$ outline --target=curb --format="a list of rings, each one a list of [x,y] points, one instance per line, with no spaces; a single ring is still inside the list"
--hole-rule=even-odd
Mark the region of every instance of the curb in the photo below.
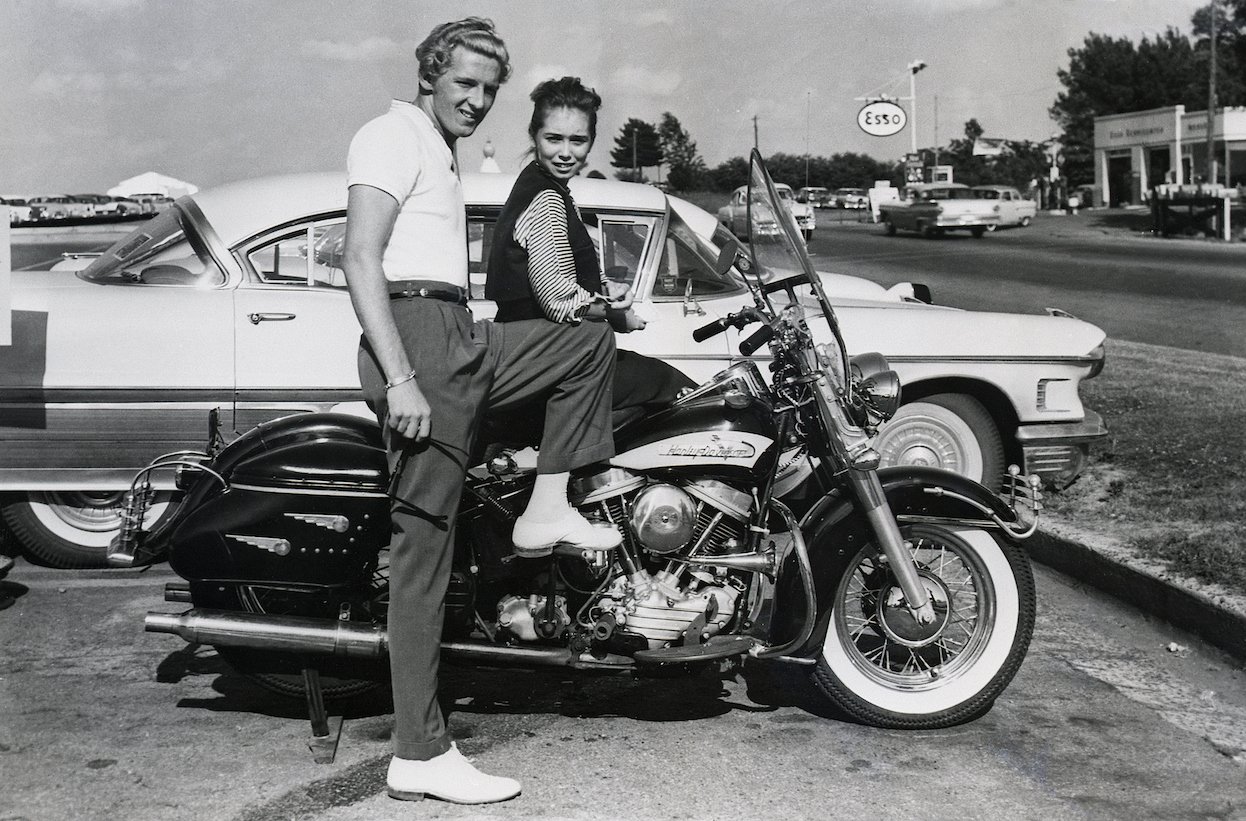
[[[1219,605],[1210,597],[1113,560],[1082,543],[1040,530],[1023,543],[1032,559],[1115,597],[1174,626],[1188,631],[1242,661],[1246,661],[1246,615]]]

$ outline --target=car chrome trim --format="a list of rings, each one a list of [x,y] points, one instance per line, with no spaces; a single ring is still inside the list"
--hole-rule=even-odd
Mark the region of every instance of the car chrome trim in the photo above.
[[[134,478],[140,467],[126,468],[99,469],[95,468],[67,469],[16,468],[12,469],[0,468],[0,491],[26,490],[108,491],[129,489]],[[152,485],[158,490],[176,490],[173,476],[153,476]]]
[[[1024,446],[1030,443],[1052,443],[1061,442],[1076,443],[1105,437],[1108,431],[1100,414],[1086,409],[1082,422],[1060,423],[1045,423],[1022,425],[1018,427],[1015,436],[1018,442]]]

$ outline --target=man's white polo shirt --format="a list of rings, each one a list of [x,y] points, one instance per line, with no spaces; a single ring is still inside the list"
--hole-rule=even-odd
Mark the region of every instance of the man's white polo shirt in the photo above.
[[[369,185],[390,194],[401,206],[381,264],[388,280],[419,279],[436,280],[466,288],[468,284],[465,205],[454,154],[426,114],[411,102],[393,100],[389,111],[365,124],[352,139],[348,155],[347,185]]]

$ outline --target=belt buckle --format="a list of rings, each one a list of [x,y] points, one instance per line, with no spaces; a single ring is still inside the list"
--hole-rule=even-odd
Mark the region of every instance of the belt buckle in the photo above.
[[[417,295],[423,298],[429,298],[429,289],[425,287],[420,287],[417,292],[416,291]]]

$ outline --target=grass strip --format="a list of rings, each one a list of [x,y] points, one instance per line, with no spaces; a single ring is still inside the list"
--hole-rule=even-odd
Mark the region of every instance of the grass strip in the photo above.
[[[1110,431],[1107,441],[1093,449],[1087,470],[1071,487],[1047,494],[1046,504],[1052,512],[1109,537],[1143,557],[1162,562],[1169,570],[1246,595],[1246,417],[1246,359],[1109,339],[1106,370],[1097,378],[1083,383],[1081,393],[1085,404],[1103,415]]]

